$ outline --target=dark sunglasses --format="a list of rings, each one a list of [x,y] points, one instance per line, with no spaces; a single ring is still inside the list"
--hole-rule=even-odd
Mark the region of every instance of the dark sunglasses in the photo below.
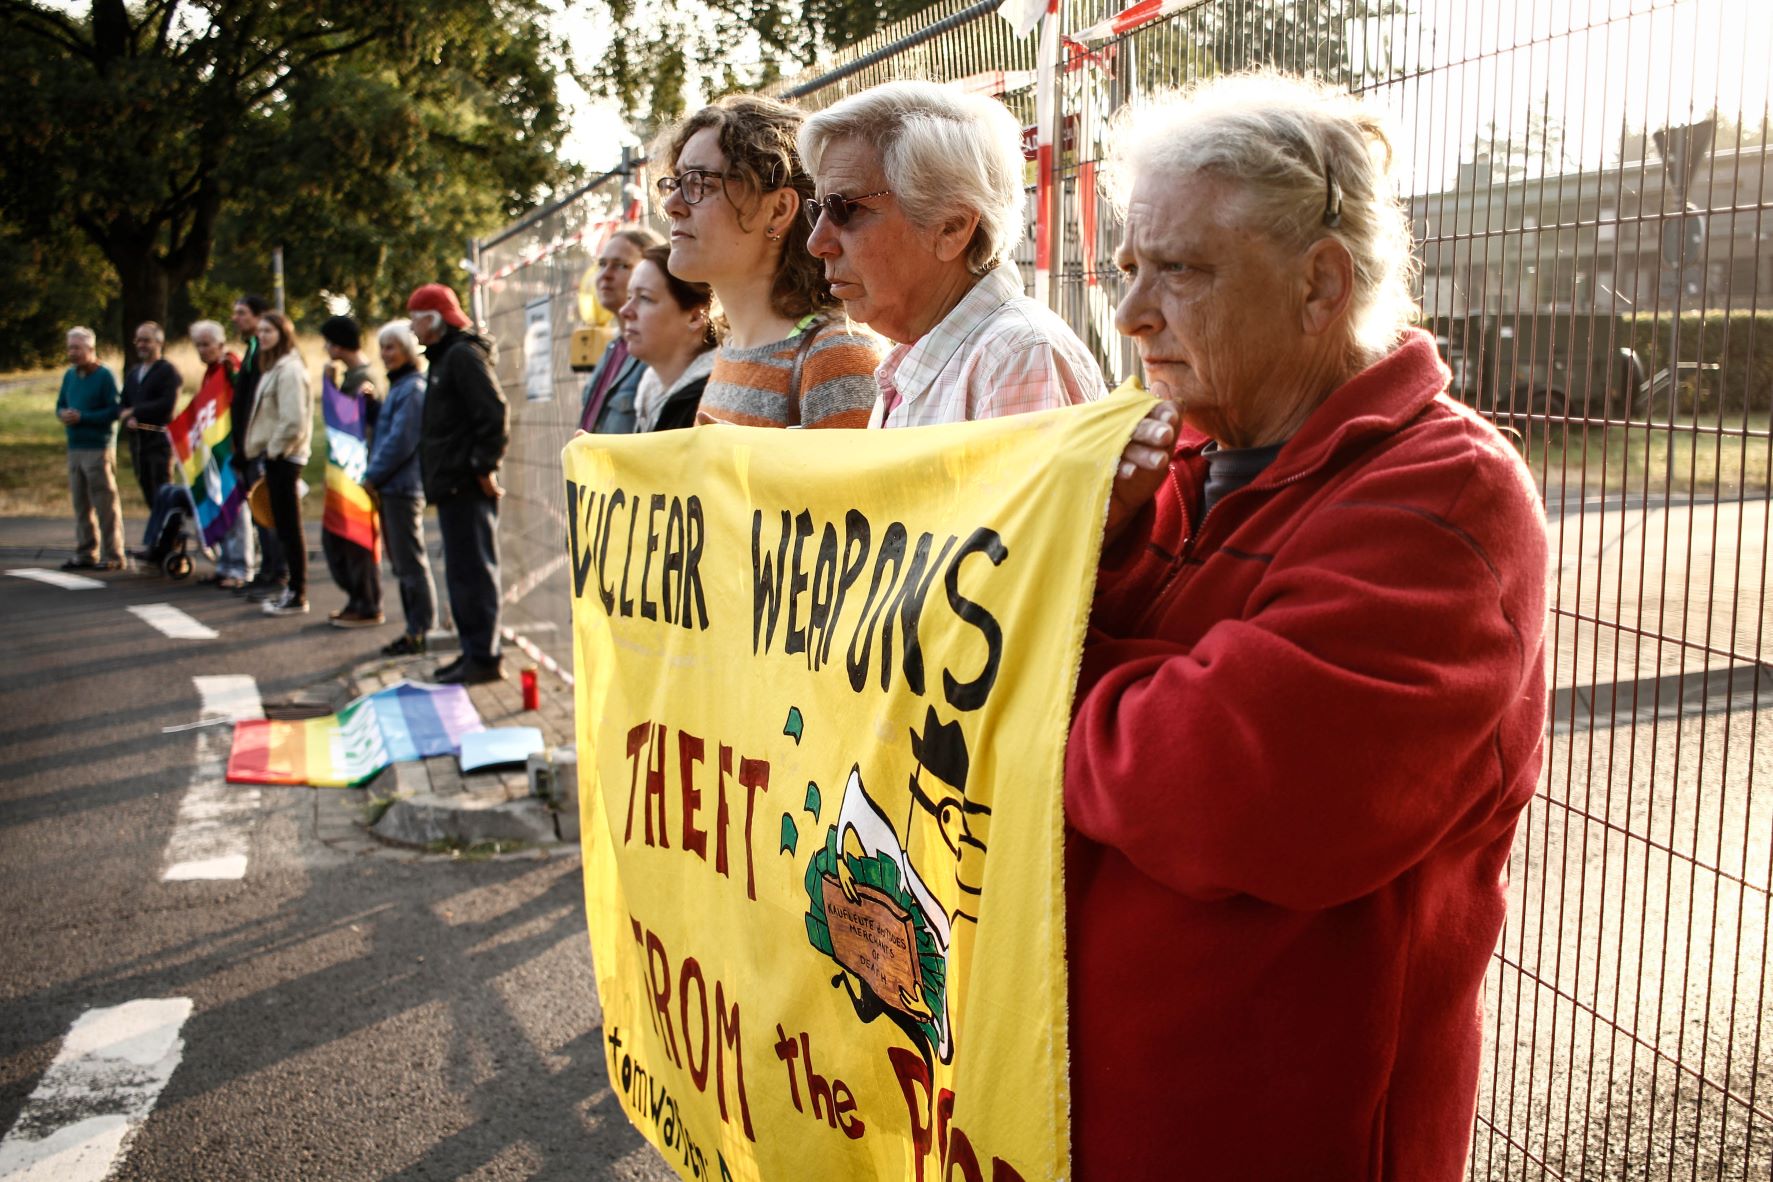
[[[828,215],[836,226],[841,228],[847,225],[854,212],[863,201],[891,195],[891,191],[881,191],[853,198],[837,194],[828,195],[822,200],[811,198],[803,198],[803,211],[810,226],[816,229],[822,215]]]

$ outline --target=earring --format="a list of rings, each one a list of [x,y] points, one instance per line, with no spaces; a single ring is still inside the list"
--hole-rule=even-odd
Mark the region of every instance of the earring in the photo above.
[[[781,242],[781,235],[776,232],[776,227],[766,227],[766,237],[773,242]]]

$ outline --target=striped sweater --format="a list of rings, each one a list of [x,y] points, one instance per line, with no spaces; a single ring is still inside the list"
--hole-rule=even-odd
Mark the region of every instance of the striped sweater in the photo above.
[[[743,349],[721,344],[700,405],[699,420],[782,428],[796,423],[807,428],[865,428],[878,394],[874,373],[881,356],[874,337],[854,330],[842,316],[813,329],[816,337],[803,358],[798,413],[789,398],[794,361],[802,343],[801,333],[761,346]]]

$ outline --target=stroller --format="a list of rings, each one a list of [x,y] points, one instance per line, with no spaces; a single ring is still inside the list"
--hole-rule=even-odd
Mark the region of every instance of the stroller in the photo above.
[[[144,549],[134,555],[142,562],[157,564],[170,579],[182,580],[190,576],[196,563],[191,552],[192,538],[186,528],[188,522],[196,519],[196,507],[189,488],[180,483],[167,483],[157,491],[144,538]],[[209,549],[199,542],[196,548],[207,557],[213,557]]]

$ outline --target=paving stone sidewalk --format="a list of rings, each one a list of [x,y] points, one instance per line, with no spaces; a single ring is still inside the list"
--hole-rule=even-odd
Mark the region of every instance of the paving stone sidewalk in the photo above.
[[[577,857],[578,851],[576,782],[558,785],[552,800],[534,795],[525,769],[462,773],[453,754],[394,764],[362,788],[316,790],[316,821],[319,840],[340,851],[396,860]],[[540,730],[548,753],[570,747],[574,743],[572,689],[546,669],[537,671],[540,704],[536,711],[523,710],[519,672],[529,663],[521,652],[509,647],[505,655],[506,680],[469,687],[470,698],[487,727],[534,726]],[[333,681],[310,688],[301,699],[336,710],[353,699],[405,680],[429,683],[437,666],[453,655],[447,650],[418,657],[372,659]],[[566,764],[566,781],[575,779],[576,765]]]

